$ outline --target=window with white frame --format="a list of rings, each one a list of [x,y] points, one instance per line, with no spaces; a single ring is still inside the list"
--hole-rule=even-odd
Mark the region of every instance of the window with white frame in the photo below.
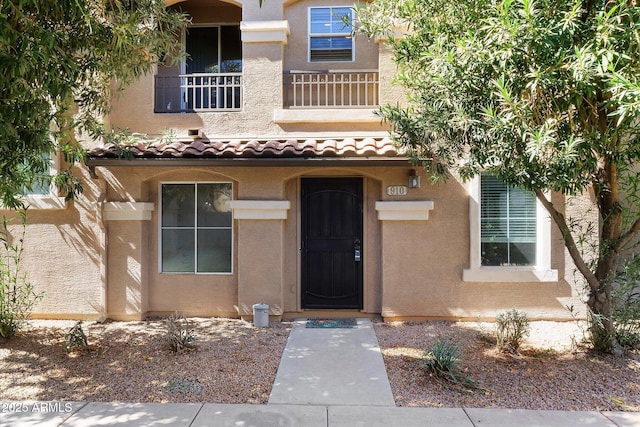
[[[354,40],[352,36],[353,22],[353,8],[348,7],[313,7],[309,8],[309,62],[354,61]]]
[[[526,266],[535,265],[537,228],[536,199],[532,192],[509,186],[490,174],[485,173],[481,175],[480,205],[481,219],[481,266]]]
[[[232,273],[232,244],[233,238],[232,215],[230,204],[232,197],[232,183],[201,183],[162,183],[161,187],[160,264],[160,272],[165,273]]]
[[[63,209],[65,205],[64,197],[59,197],[57,188],[53,179],[58,172],[59,164],[59,159],[57,153],[42,154],[42,161],[45,167],[41,174],[35,176],[30,189],[25,188],[24,193],[23,200],[30,209]]]
[[[469,183],[470,205],[470,268],[463,271],[463,280],[483,282],[557,281],[557,270],[551,270],[550,237],[551,228],[549,215],[532,192],[509,186],[488,173],[482,173]]]
[[[51,191],[52,155],[48,154],[41,154],[37,157],[42,160],[41,161],[44,166],[44,170],[39,174],[36,174],[32,183],[31,188],[25,189],[25,195],[49,195]]]

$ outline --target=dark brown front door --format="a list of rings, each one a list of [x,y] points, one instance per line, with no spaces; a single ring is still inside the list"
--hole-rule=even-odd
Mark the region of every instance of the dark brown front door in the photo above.
[[[363,259],[362,250],[363,246],[362,229],[362,178],[302,178],[302,307],[306,309],[362,309],[362,265]]]

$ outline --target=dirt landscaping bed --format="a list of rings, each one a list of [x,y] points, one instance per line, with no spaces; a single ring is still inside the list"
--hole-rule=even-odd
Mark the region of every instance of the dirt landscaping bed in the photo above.
[[[214,318],[207,319],[192,319],[196,341],[193,351],[175,353],[170,350],[166,337],[165,320],[152,320],[136,322],[109,322],[102,324],[87,322],[82,325],[89,342],[89,351],[66,353],[64,336],[76,322],[70,321],[32,321],[29,329],[9,340],[0,339],[0,400],[40,400],[146,402],[266,403],[290,329],[291,323],[277,323],[268,328],[254,328],[252,324],[241,320]]]
[[[174,354],[167,345],[165,321],[160,319],[135,322],[84,323],[83,328],[88,338],[89,350],[66,353],[64,336],[76,322],[70,321],[32,321],[29,329],[10,340],[0,339],[0,400],[17,400],[162,402],[266,403],[291,326],[290,322],[272,323],[269,328],[254,328],[252,324],[240,320],[215,318],[211,319],[191,319],[196,339],[194,351]],[[519,356],[499,353],[488,338],[492,325],[485,324],[444,322],[416,322],[388,323],[374,322],[375,327],[397,406],[490,407],[535,409],[640,411],[640,351],[631,352],[622,358],[597,356],[575,348],[574,344],[582,338],[574,323],[532,322],[532,335]],[[422,352],[447,335],[455,338],[462,349],[461,366],[465,375],[478,383],[482,391],[457,391],[438,382],[423,367]]]
[[[625,357],[599,356],[576,348],[583,338],[582,330],[574,323],[532,322],[531,334],[519,355],[510,355],[499,352],[491,341],[493,324],[438,322],[400,322],[374,325],[376,330],[397,406],[442,407],[512,408],[558,410],[597,410],[640,411],[640,351],[629,352]],[[484,390],[460,391],[442,384],[427,372],[422,361],[423,350],[432,348],[435,342],[449,336],[461,347],[460,367],[465,377],[472,379]]]

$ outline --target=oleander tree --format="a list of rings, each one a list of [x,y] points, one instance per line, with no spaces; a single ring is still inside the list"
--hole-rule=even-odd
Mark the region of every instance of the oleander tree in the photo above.
[[[640,107],[640,9],[635,0],[464,0],[453,2],[446,0],[375,0],[358,10],[360,29],[368,34],[387,37],[398,67],[397,81],[407,90],[406,104],[381,106],[380,115],[391,124],[396,141],[404,147],[414,161],[422,163],[434,181],[443,180],[452,171],[466,180],[486,170],[508,184],[533,191],[560,230],[567,249],[587,285],[589,310],[595,320],[591,332],[607,351],[620,352],[616,328],[614,290],[622,254],[635,241],[640,228],[640,216],[633,206],[640,183],[638,164],[640,149],[638,138]],[[591,261],[585,256],[562,206],[555,205],[547,195],[549,190],[568,196],[593,191],[599,213],[598,250]],[[398,29],[403,29],[404,35],[396,38]]]
[[[71,172],[72,163],[83,160],[83,151],[74,140],[79,134],[98,139],[106,135],[101,119],[109,110],[109,104],[115,92],[151,70],[165,52],[180,52],[180,38],[176,36],[186,23],[186,17],[166,7],[164,0],[2,0],[0,4],[0,201],[5,207],[20,208],[22,194],[48,179],[49,154],[61,150],[68,166],[54,178],[58,186],[66,192],[68,200],[83,190],[79,181]]]

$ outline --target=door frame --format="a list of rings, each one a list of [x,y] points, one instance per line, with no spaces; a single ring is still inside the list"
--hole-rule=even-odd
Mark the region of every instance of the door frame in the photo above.
[[[367,202],[367,178],[363,175],[348,175],[338,174],[336,175],[303,175],[298,177],[297,192],[298,205],[297,214],[297,224],[298,236],[297,240],[298,254],[297,260],[298,268],[297,304],[299,311],[329,310],[342,311],[365,311],[367,290],[365,285],[367,274],[366,264],[369,256],[367,248]],[[303,179],[334,180],[361,180],[361,186],[361,270],[360,299],[359,304],[360,308],[329,308],[325,309],[315,308],[304,308],[302,300],[304,291],[303,248],[304,235],[303,222]]]

